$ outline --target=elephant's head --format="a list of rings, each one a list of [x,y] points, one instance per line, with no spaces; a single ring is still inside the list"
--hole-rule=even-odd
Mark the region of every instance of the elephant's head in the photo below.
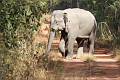
[[[67,17],[67,13],[63,13],[65,12],[62,10],[57,10],[53,12],[51,17],[50,28],[52,30],[58,31],[59,29],[61,31],[62,30],[66,27],[66,23],[68,19]]]
[[[56,30],[57,31],[61,31],[66,28],[66,24],[68,20],[67,15],[68,14],[63,12],[65,11],[61,10],[57,10],[53,12],[51,17],[50,24],[50,32],[48,41],[48,45],[46,51],[45,55],[46,54],[50,51],[50,50],[52,43],[52,42],[54,38]]]

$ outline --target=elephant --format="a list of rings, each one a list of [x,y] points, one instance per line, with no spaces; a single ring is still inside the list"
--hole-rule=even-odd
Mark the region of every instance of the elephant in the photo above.
[[[83,44],[85,39],[88,39],[89,54],[93,54],[94,52],[94,45],[96,34],[97,23],[95,18],[92,13],[86,10],[77,8],[68,8],[70,9],[61,10],[57,10],[53,11],[52,16],[51,14],[50,25],[50,32],[48,42],[47,48],[45,53],[43,54],[48,54],[50,50],[52,43],[53,40],[55,36],[55,32],[57,31],[61,31],[61,36],[59,46],[58,46],[60,51],[65,58],[68,59],[73,59],[73,52],[74,46],[74,42],[76,39],[78,46],[77,54],[76,58],[80,59],[83,55]],[[65,47],[67,42],[68,44],[67,49],[68,49],[66,52]]]

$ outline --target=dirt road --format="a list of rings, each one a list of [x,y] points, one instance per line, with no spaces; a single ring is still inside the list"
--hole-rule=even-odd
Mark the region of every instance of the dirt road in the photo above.
[[[64,69],[62,74],[66,80],[79,80],[83,79],[92,80],[120,80],[120,62],[117,61],[112,55],[111,53],[110,55],[110,50],[105,48],[95,48],[95,52],[94,54],[95,58],[95,62],[91,63],[91,67],[89,67],[89,64],[84,62],[79,59],[75,59],[69,60],[64,59],[62,60],[64,63]],[[58,43],[59,43],[59,39],[54,39],[53,44],[53,49],[57,49]],[[75,48],[74,51],[76,54]],[[74,56],[76,55],[75,53]]]
[[[85,80],[83,79],[88,80],[120,80],[120,63],[118,62],[117,61],[112,55],[112,54],[109,53],[110,50],[105,48],[95,48],[95,52],[94,55],[96,58],[95,57],[95,62],[91,63],[93,65],[90,67],[88,66],[90,65],[84,62],[79,59],[71,59],[73,60],[62,59],[62,60],[64,64],[63,67],[64,65],[64,70],[62,71],[62,75],[65,79],[66,80]],[[58,49],[58,47],[59,39],[55,38],[53,42],[52,49]],[[44,41],[48,41],[46,40],[44,39]],[[74,51],[76,54],[75,50]],[[75,53],[74,56],[76,55]]]
[[[89,67],[89,64],[88,64],[84,62],[79,59],[74,59],[70,60],[62,59],[62,60],[64,64],[63,67],[64,65],[64,71],[63,69],[62,75],[65,79],[66,80],[120,80],[120,62],[116,62],[118,61],[112,56],[113,55],[108,52],[111,50],[104,48],[95,48],[95,52],[94,55],[96,58],[94,63],[91,64],[93,64],[92,67]],[[58,49],[58,47],[59,39],[57,38],[55,38],[53,42],[52,49]],[[39,41],[43,41],[47,42],[47,39],[49,38],[40,37],[42,38],[36,37],[36,41],[39,42]],[[76,45],[74,51],[76,54]],[[74,56],[76,55],[75,53]]]

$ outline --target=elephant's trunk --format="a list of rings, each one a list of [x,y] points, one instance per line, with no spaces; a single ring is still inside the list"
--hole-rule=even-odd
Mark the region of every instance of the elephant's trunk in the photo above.
[[[55,31],[51,31],[49,36],[47,48],[45,54],[48,54],[51,48],[52,43],[55,35]]]

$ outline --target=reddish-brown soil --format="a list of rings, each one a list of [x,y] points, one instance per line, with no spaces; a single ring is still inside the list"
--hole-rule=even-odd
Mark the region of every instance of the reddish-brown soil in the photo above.
[[[62,74],[62,78],[63,76],[65,80],[120,80],[120,62],[117,61],[112,55],[111,53],[110,55],[110,50],[106,48],[95,48],[95,52],[94,55],[96,58],[95,57],[95,62],[91,63],[91,67],[88,63],[84,62],[82,61],[84,60],[76,59],[70,59],[72,60],[63,59],[61,56],[61,60],[63,63],[63,70],[61,74]],[[39,36],[40,35],[39,33],[37,37],[35,37],[35,42],[47,42],[48,40],[48,38],[47,37]],[[58,49],[59,38],[55,38],[53,42],[52,49]],[[42,34],[48,36],[48,31],[47,33],[44,29],[42,32]],[[77,47],[76,45],[74,48],[74,56],[76,55],[76,51]],[[85,47],[84,51],[88,50]]]
[[[111,53],[110,55],[110,50],[106,48],[95,48],[95,52],[94,55],[96,58],[95,57],[95,62],[91,63],[91,66],[89,66],[89,64],[79,59],[73,59],[69,60],[61,58],[61,60],[63,63],[63,67],[62,76],[63,76],[65,80],[120,80],[120,64],[112,55]],[[57,38],[55,38],[53,42],[52,49],[58,49],[58,47],[59,39]],[[48,38],[44,38],[39,40],[39,38],[36,38],[40,41],[45,41],[46,43],[47,39]],[[74,50],[74,57],[76,54],[76,50]],[[86,50],[85,48],[84,50]]]

